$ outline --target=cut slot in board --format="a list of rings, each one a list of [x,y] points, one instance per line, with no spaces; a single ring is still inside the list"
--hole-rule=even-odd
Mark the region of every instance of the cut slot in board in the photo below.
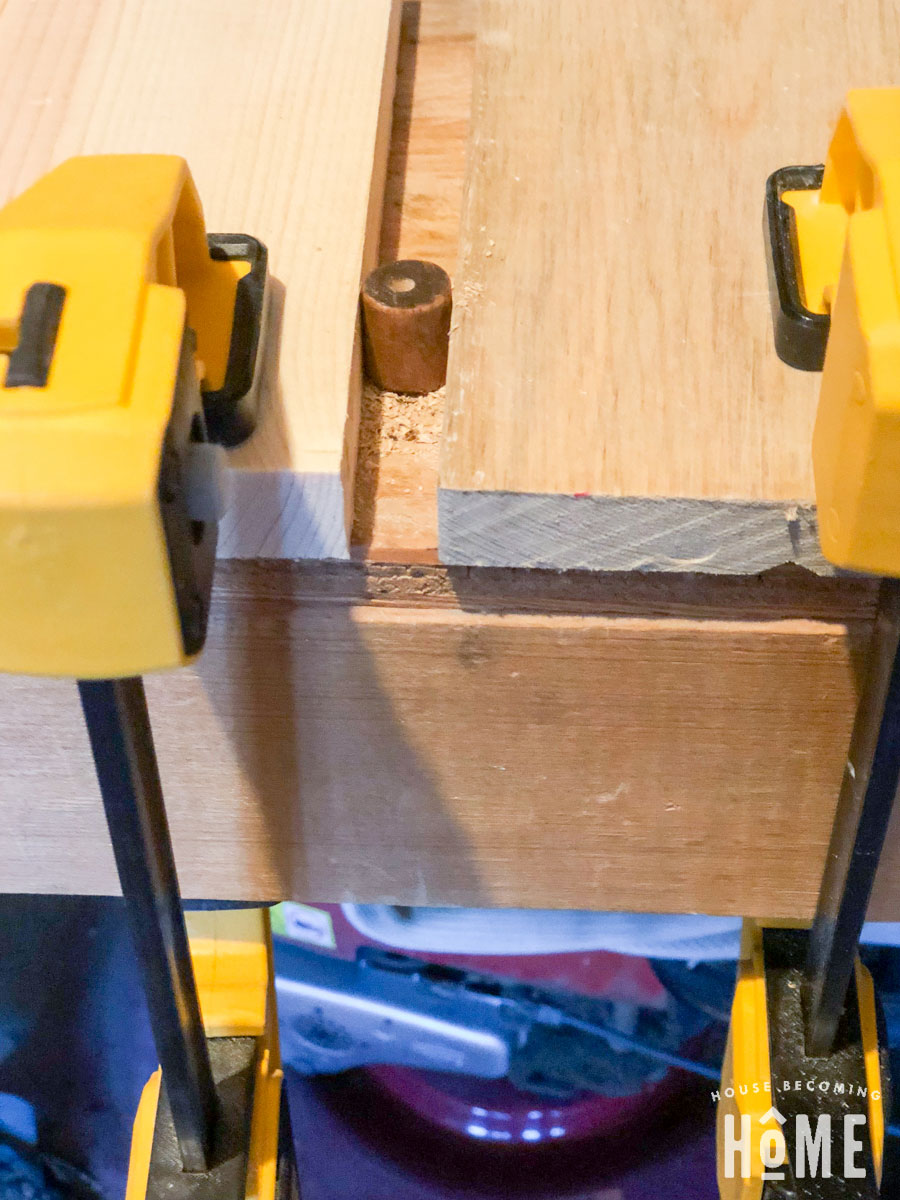
[[[0,113],[4,114],[0,152],[0,200],[5,201],[64,158],[74,154],[146,151],[184,155],[196,180],[210,231],[253,233],[268,245],[272,285],[261,426],[247,444],[231,454],[234,483],[231,506],[220,533],[220,554],[242,557],[346,557],[361,384],[357,312],[359,282],[376,261],[395,71],[399,8],[398,0],[218,0],[159,0],[149,5],[137,0],[9,0],[0,13]]]
[[[848,87],[897,84],[894,48],[900,41],[900,4],[841,1],[823,21],[821,5],[810,0],[656,4],[650,0],[621,5],[575,0],[553,6],[538,0],[485,0],[480,7],[473,108],[439,490],[440,555],[445,562],[494,565],[752,572],[790,560],[824,571],[816,534],[810,448],[819,377],[794,371],[777,360],[772,343],[761,216],[766,177],[781,164],[822,161]]]

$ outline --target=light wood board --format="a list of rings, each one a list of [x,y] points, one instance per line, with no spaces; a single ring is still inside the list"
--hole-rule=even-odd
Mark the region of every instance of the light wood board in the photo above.
[[[400,11],[398,0],[153,0],[9,0],[0,11],[0,200],[8,199],[66,156],[84,153],[163,151],[186,156],[196,181],[210,230],[251,232],[268,244],[272,282],[262,420],[252,440],[231,455],[234,483],[231,508],[220,534],[220,555],[246,557],[347,556],[361,379],[356,307],[361,278],[377,261]]]
[[[209,644],[197,668],[147,680],[182,888],[189,896],[692,911],[803,917],[813,910],[844,760],[859,662],[872,611],[868,586],[840,581],[713,580],[705,590],[694,576],[532,578],[531,573],[450,573],[427,567],[380,570],[348,564],[233,563],[221,565]],[[116,877],[73,684],[0,677],[0,887],[12,891],[114,892]],[[872,916],[897,917],[900,910],[900,836],[892,833]]]
[[[818,0],[711,0],[707,3],[484,0],[479,9],[473,106],[439,492],[440,556],[449,563],[750,573],[789,560],[822,570],[815,529],[810,444],[819,378],[781,365],[773,350],[761,222],[765,179],[779,165],[822,161],[847,88],[899,84],[900,6],[895,0],[841,0],[824,11]]]

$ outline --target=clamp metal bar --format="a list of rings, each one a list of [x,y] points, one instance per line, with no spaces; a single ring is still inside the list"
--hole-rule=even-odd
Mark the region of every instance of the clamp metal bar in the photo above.
[[[806,1054],[812,1056],[828,1055],[833,1046],[853,971],[861,933],[900,778],[900,579],[882,580],[865,681],[856,714],[814,922],[811,930],[806,968]]]
[[[142,678],[134,677],[113,680],[79,681],[78,685],[123,894],[126,900],[137,957],[142,970],[151,1024],[184,1168],[191,1173],[207,1170],[218,1103],[200,1009]]]

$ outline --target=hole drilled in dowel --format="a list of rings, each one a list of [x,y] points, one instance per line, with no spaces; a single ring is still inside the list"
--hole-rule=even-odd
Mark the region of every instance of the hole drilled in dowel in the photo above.
[[[407,293],[413,290],[416,285],[414,280],[406,276],[393,276],[387,282],[391,290],[396,293]]]

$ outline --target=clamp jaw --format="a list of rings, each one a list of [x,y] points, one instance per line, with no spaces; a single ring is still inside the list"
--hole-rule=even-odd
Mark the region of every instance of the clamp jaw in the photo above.
[[[232,445],[251,432],[255,417],[255,384],[265,309],[266,251],[255,239],[236,235],[206,235],[198,196],[184,160],[173,156],[123,155],[76,158],[65,162],[0,211],[0,353],[9,356],[0,388],[0,670],[84,678],[120,677],[182,664],[199,652],[205,637],[215,550],[217,453],[209,439]]]
[[[771,293],[777,353],[786,363],[802,369],[824,371],[812,447],[820,541],[825,558],[841,568],[900,577],[900,135],[900,89],[850,91],[823,166],[781,168],[768,181],[766,203]]]
[[[269,915],[268,909],[237,908],[186,912],[185,918],[190,941],[190,953],[213,1077],[216,1081],[219,1106],[208,1163],[203,1171],[184,1171],[173,1115],[170,1091],[162,1067],[154,1071],[144,1086],[134,1119],[125,1200],[290,1200],[297,1195],[296,1166],[281,1061]]]
[[[887,1055],[873,982],[868,970],[857,959],[836,1044],[831,1053],[820,1057],[806,1054],[803,1011],[808,930],[763,927],[749,919],[744,928],[717,1114],[717,1171],[720,1200],[839,1200],[848,1196],[878,1197],[882,1174],[886,1117],[890,1088]],[[848,1180],[844,1173],[848,1160],[859,1178]]]

